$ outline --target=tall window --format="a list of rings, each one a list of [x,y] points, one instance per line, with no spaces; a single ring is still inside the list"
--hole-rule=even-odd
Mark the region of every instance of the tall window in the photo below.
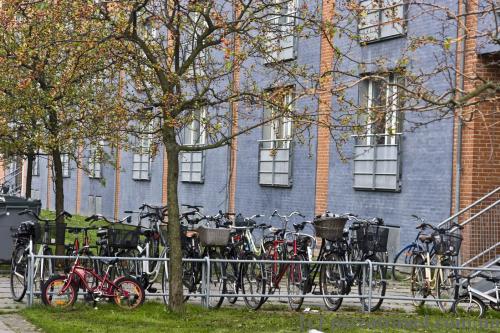
[[[401,186],[400,181],[400,154],[401,150],[400,141],[402,126],[400,109],[402,105],[402,95],[399,88],[403,86],[404,80],[393,73],[382,79],[372,79],[365,81],[360,90],[361,102],[366,108],[366,134],[356,137],[354,165],[354,187],[358,189],[383,190],[399,191]]]
[[[62,176],[66,178],[69,178],[70,176],[70,163],[69,154],[61,154],[62,172]]]
[[[32,176],[38,176],[40,175],[39,164],[39,155],[35,155],[33,159],[32,166]]]
[[[181,153],[181,181],[186,182],[196,182],[200,183],[204,181],[204,151],[196,151],[192,152],[186,151]],[[183,129],[183,144],[190,146],[206,145],[206,134],[204,122],[206,118],[206,109],[202,109],[193,111],[193,121]]]
[[[373,41],[390,37],[401,35],[405,33],[406,22],[405,17],[405,0],[361,0],[360,5],[364,11],[359,16],[358,23],[359,21],[358,28],[361,40],[365,42]]]
[[[296,0],[275,0],[276,4],[275,9],[275,14],[271,16],[269,23],[269,32],[267,37],[269,41],[269,49],[271,50],[269,63],[294,59],[296,55],[296,40],[295,31],[297,10],[296,7]]]
[[[102,141],[97,144],[92,144],[89,149],[88,167],[89,171],[89,177],[92,178],[102,178],[102,151],[104,144]]]
[[[292,128],[292,121],[286,114],[285,109],[292,109],[293,94],[293,90],[287,90],[276,94],[278,105],[269,104],[264,107],[264,119],[273,119],[262,126],[262,140],[260,141],[259,164],[259,182],[261,185],[282,186],[291,186],[291,150]]]
[[[401,100],[401,94],[398,87],[403,84],[403,79],[394,74],[390,74],[384,79],[372,79],[367,82],[367,109],[369,113],[367,134],[372,135],[368,137],[370,143],[372,139],[378,144],[395,144],[395,135],[400,129],[400,115],[399,111]]]
[[[101,196],[89,195],[88,198],[88,215],[102,214],[102,198]]]
[[[148,134],[142,134],[136,138],[135,146],[135,150],[133,156],[133,179],[138,180],[150,180],[151,156],[151,145],[152,141],[151,136],[148,132]],[[148,126],[146,130],[147,131],[151,130],[151,126]]]
[[[191,54],[195,51],[198,46],[198,38],[203,33],[207,26],[206,22],[200,14],[191,12],[187,17],[187,21],[184,27],[181,38],[181,46],[180,50],[181,54],[182,62],[193,61],[189,66],[188,77],[204,75],[208,55],[206,49],[200,51],[194,59],[190,59]]]

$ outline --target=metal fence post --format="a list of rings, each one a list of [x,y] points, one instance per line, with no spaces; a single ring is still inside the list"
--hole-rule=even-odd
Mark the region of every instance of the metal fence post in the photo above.
[[[33,291],[34,279],[34,262],[35,260],[34,255],[32,249],[32,242],[29,247],[29,258],[27,267],[28,269],[28,279],[27,283],[28,293],[28,305],[30,308],[33,304],[34,290]]]
[[[368,265],[369,269],[369,277],[368,284],[369,288],[368,301],[368,313],[372,312],[371,311],[372,301],[372,291],[373,273],[373,265],[371,260],[367,259],[366,261]]]
[[[208,308],[209,308],[209,304],[210,286],[210,279],[211,271],[210,262],[210,258],[207,256],[205,256],[205,263],[206,267],[205,271],[206,275],[204,277],[204,281],[205,286],[204,290],[205,296],[205,307]]]

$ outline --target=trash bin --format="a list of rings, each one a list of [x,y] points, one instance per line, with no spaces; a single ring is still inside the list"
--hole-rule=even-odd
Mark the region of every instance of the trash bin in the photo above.
[[[393,262],[393,259],[400,249],[400,226],[390,225],[385,224],[385,225],[380,226],[389,230],[388,235],[387,250],[388,258],[388,262]]]
[[[0,195],[0,263],[6,263],[10,262],[13,248],[13,241],[12,236],[21,222],[28,220],[33,218],[28,215],[18,215],[18,213],[28,208],[38,214],[41,212],[41,200],[36,200],[26,199],[21,197]]]

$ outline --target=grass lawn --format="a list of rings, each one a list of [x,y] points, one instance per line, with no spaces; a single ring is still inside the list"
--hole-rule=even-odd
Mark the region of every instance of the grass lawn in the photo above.
[[[121,310],[110,304],[99,304],[97,310],[87,305],[77,304],[73,309],[61,310],[37,306],[30,309],[25,309],[20,313],[31,322],[46,332],[118,332],[122,333],[159,332],[307,332],[309,328],[321,329],[325,332],[385,332],[455,332],[466,331],[465,327],[480,327],[477,320],[462,320],[451,314],[444,315],[432,310],[421,309],[418,313],[388,312],[380,312],[369,315],[356,312],[348,312],[342,311],[335,313],[324,311],[313,314],[306,314],[288,311],[278,306],[268,306],[258,311],[252,311],[242,308],[224,308],[217,310],[207,310],[195,305],[188,305],[186,313],[182,315],[172,313],[166,310],[162,303],[148,302],[142,307],[134,311]],[[468,331],[499,332],[500,316],[490,310],[487,315],[489,328],[466,330]],[[463,329],[456,329],[457,325]]]

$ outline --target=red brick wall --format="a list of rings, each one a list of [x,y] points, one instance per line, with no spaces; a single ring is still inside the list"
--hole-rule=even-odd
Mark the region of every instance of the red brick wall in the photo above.
[[[494,94],[490,92],[479,96],[470,101],[475,104],[458,110],[455,123],[454,166],[457,162],[458,136],[458,116],[461,115],[463,127],[462,134],[460,189],[460,209],[464,208],[494,189],[500,186],[500,94]],[[481,56],[476,53],[477,42],[474,36],[477,29],[478,15],[468,15],[466,22],[466,43],[464,52],[459,45],[457,54],[457,88],[463,78],[464,82],[464,89],[465,93],[471,92],[486,81],[495,82],[500,82],[500,54]],[[462,245],[463,259],[467,259],[482,251],[487,243],[492,244],[500,239],[500,221],[485,217],[484,221],[478,221],[469,225],[464,231],[464,241]],[[454,167],[453,174],[453,195],[452,214],[455,210],[455,183],[457,175]],[[486,203],[462,217],[463,221],[487,206],[490,202]],[[469,4],[469,13],[473,13],[477,8],[477,2],[472,0]],[[465,64],[463,70],[461,66],[461,58],[465,51]]]
[[[332,97],[330,92],[332,87],[332,82],[331,77],[327,75],[321,82],[319,92],[319,118],[320,124],[317,131],[316,172],[315,207],[315,213],[319,214],[325,211],[328,205],[329,179],[329,174],[330,166],[329,162],[330,150],[330,134],[328,126],[330,117],[331,107],[331,101]],[[320,68],[320,73],[323,74],[331,70],[334,58],[334,51],[332,47],[333,43],[333,36],[328,35],[328,29],[324,29],[321,39]],[[334,18],[334,0],[324,0],[322,6],[323,18],[324,22],[332,22]]]

